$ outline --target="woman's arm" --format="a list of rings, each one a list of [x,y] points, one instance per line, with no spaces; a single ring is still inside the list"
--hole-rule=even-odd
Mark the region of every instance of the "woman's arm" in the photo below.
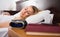
[[[13,20],[20,20],[24,19],[20,17],[20,12],[16,14],[11,16],[1,15],[0,16],[0,28],[3,27],[8,27],[10,22]]]
[[[9,27],[9,23],[11,23],[7,21],[5,22],[0,23],[0,28],[4,28]]]
[[[14,19],[14,16],[10,16],[0,15],[0,28],[3,27],[9,27],[9,23]]]

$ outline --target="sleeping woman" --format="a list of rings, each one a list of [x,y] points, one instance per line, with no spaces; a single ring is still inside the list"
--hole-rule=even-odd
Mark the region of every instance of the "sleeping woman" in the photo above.
[[[30,6],[23,8],[21,11],[16,14],[12,16],[0,15],[0,27],[4,27],[5,24],[3,23],[6,23],[6,27],[10,25],[8,24],[12,21],[10,20],[24,20],[28,17],[32,15],[34,15],[38,13],[40,11],[37,7],[33,6]]]
[[[24,7],[20,12],[18,12],[17,14],[11,16],[6,16],[6,15],[0,15],[0,27],[8,27],[10,22],[11,22],[12,20],[26,20],[27,21],[27,23],[38,23],[43,20],[44,17],[46,17],[47,14],[49,14],[50,12],[49,10],[44,10],[44,11],[40,10],[37,7],[31,5],[31,6]],[[4,24],[4,23],[6,23]],[[6,24],[6,25],[5,25]]]

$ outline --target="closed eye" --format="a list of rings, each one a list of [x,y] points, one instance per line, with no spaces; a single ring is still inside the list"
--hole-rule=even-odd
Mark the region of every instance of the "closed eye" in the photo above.
[[[25,8],[26,11],[28,8]]]

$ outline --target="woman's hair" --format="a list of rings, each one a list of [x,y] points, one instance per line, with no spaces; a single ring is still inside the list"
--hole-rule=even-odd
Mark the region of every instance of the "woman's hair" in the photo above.
[[[38,13],[40,11],[37,7],[33,6],[32,7],[34,11],[34,14]]]

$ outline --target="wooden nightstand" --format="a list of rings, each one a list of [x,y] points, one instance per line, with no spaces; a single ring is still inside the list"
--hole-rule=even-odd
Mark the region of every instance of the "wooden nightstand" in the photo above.
[[[43,35],[27,35],[25,31],[25,29],[13,28],[12,27],[9,31],[9,36],[12,37],[60,37],[60,36],[55,36]]]

